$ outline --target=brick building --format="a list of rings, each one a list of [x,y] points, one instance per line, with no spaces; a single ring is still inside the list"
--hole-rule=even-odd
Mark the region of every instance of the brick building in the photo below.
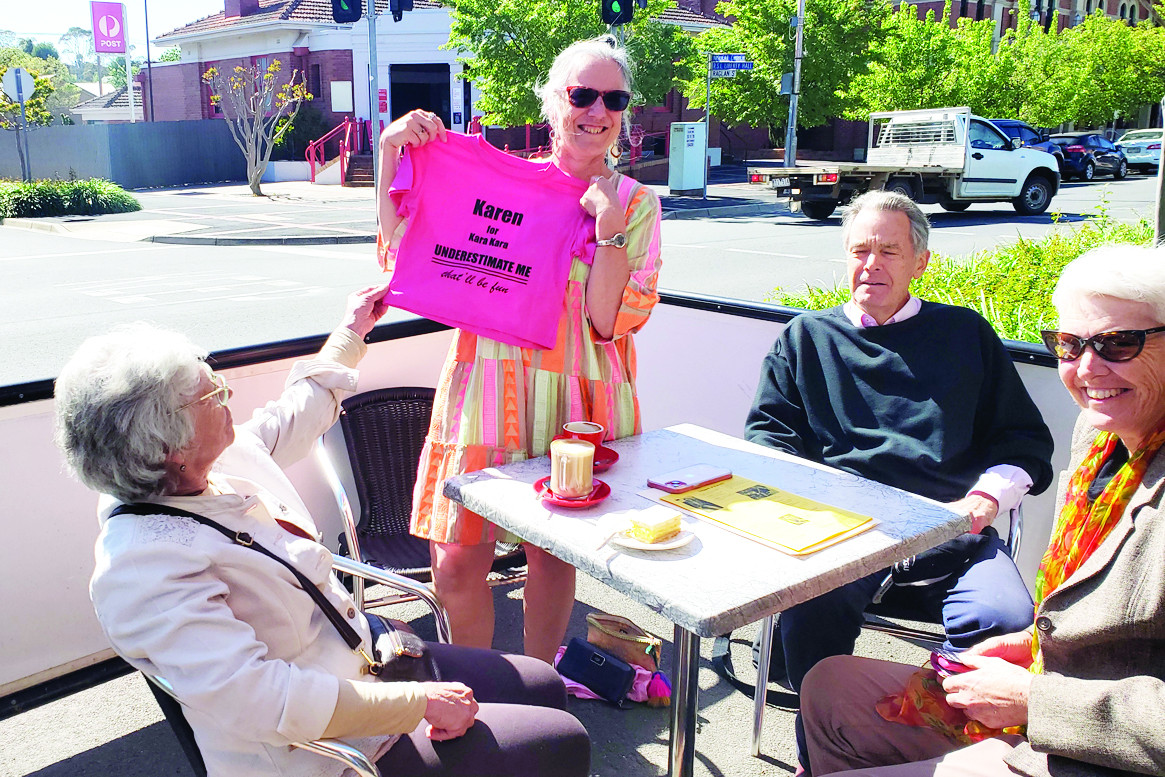
[[[996,22],[997,34],[1017,27],[1018,15],[1029,13],[1043,24],[1046,30],[1054,27],[1061,30],[1077,25],[1099,8],[1107,16],[1135,23],[1155,16],[1151,0],[1030,0],[1030,8],[1028,0],[951,0],[951,25],[955,24],[957,19],[965,17],[977,20],[990,19]],[[920,18],[932,9],[936,16],[941,16],[944,6],[944,0],[926,0],[916,3]]]

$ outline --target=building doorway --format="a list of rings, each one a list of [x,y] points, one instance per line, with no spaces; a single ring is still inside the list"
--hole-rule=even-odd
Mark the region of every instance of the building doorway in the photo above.
[[[391,103],[390,108],[391,118],[395,119],[416,108],[430,111],[440,116],[446,127],[451,126],[450,83],[450,69],[448,64],[393,64],[390,68],[390,91]]]

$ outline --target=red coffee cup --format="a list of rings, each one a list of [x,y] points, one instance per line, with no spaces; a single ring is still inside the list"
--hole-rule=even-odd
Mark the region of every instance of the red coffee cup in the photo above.
[[[597,423],[589,421],[574,421],[563,424],[562,431],[562,437],[584,440],[594,445],[596,450],[602,447],[602,442],[605,431],[604,427]]]

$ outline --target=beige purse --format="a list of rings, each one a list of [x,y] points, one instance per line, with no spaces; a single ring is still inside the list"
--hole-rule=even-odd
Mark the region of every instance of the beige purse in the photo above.
[[[599,613],[589,613],[586,618],[588,627],[587,639],[589,643],[606,651],[630,664],[637,665],[653,673],[658,670],[661,657],[662,641],[640,628],[627,618]]]

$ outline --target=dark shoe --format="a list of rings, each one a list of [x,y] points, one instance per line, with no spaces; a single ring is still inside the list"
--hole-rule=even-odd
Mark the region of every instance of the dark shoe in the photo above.
[[[779,614],[774,620],[774,633],[771,645],[771,649],[769,669],[769,682],[774,682],[787,687],[787,674],[782,642],[780,637]],[[759,629],[752,643],[752,663],[754,670],[759,669],[760,655],[761,633]]]

